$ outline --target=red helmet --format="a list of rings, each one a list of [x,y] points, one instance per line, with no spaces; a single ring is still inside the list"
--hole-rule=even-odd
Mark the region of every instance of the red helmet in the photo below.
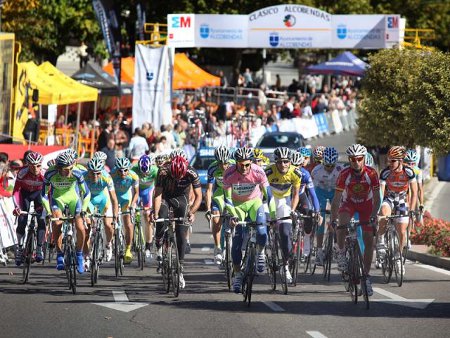
[[[175,156],[171,161],[170,166],[170,170],[172,177],[178,180],[185,176],[188,168],[188,163],[186,159],[184,157],[180,156]]]

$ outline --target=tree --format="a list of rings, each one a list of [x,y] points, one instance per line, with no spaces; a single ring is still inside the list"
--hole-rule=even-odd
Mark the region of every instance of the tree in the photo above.
[[[412,147],[416,145],[431,147],[438,153],[444,153],[450,151],[450,110],[449,106],[450,94],[447,87],[450,80],[450,54],[439,52],[426,52],[414,50],[397,50],[392,49],[381,51],[369,57],[370,67],[362,83],[362,100],[360,106],[358,123],[359,127],[358,136],[361,142],[369,146],[379,146],[384,147],[396,144]]]

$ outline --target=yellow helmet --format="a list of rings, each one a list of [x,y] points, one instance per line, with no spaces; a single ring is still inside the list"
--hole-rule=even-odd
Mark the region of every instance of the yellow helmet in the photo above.
[[[257,148],[256,148],[253,150],[254,156],[255,161],[257,159],[262,161],[264,165],[265,164],[269,164],[270,162],[269,158],[265,156],[262,150]]]

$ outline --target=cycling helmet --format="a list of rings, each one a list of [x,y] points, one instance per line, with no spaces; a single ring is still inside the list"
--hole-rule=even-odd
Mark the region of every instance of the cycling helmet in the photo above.
[[[289,148],[285,147],[279,147],[275,149],[274,153],[274,157],[275,161],[277,161],[283,159],[291,159],[291,153]]]
[[[291,162],[294,166],[298,166],[302,165],[304,161],[304,157],[299,151],[293,153],[291,158]]]
[[[405,161],[409,163],[413,162],[417,164],[420,160],[420,156],[419,155],[415,149],[410,149],[406,151]]]
[[[89,161],[88,164],[88,169],[92,171],[97,171],[95,172],[101,171],[104,169],[105,161],[104,161],[99,158],[95,158],[95,157]]]
[[[98,159],[104,161],[106,161],[107,157],[107,156],[104,152],[100,151],[98,151],[94,153],[93,158],[94,159]]]
[[[299,148],[298,148],[297,152],[298,152],[304,157],[311,157],[312,155],[311,149],[306,147],[301,147]]]
[[[179,180],[186,175],[186,174],[188,167],[188,163],[186,159],[181,156],[177,156],[172,159],[170,166],[170,170],[171,174],[174,179]]]
[[[170,154],[170,159],[172,159],[176,157],[176,156],[180,156],[187,160],[187,156],[184,150],[182,149],[174,149]]]
[[[56,159],[51,159],[53,160],[49,160],[47,163],[47,166],[50,167],[56,166]]]
[[[72,155],[66,152],[62,152],[64,153],[59,154],[56,159],[56,165],[59,167],[68,167],[73,165],[75,161],[75,160]]]
[[[251,148],[244,147],[236,149],[234,156],[234,157],[236,161],[240,161],[251,160],[253,156],[253,152]]]
[[[41,164],[43,160],[43,157],[40,153],[36,152],[31,152],[27,154],[26,158],[26,162],[29,164],[34,165]]]
[[[374,159],[372,155],[368,152],[367,152],[365,156],[365,165],[372,167],[374,167]]]
[[[401,146],[392,146],[389,150],[387,156],[388,154],[388,158],[393,159],[404,159],[406,154],[406,150],[405,147]]]
[[[142,155],[139,160],[138,165],[141,172],[145,174],[149,173],[152,161],[150,157],[147,155]]]
[[[365,156],[367,152],[367,151],[366,147],[360,144],[353,144],[347,148],[346,153],[349,157],[361,156]]]
[[[128,169],[131,165],[131,164],[128,158],[124,157],[120,158],[116,158],[115,166],[119,169]]]
[[[323,152],[323,158],[324,164],[329,165],[333,165],[337,163],[338,157],[338,151],[333,147],[326,147],[324,151]]]
[[[231,156],[231,152],[227,147],[222,145],[222,146],[217,147],[214,152],[215,159],[219,162],[223,163],[227,163],[229,160]]]
[[[315,158],[317,158],[322,159],[323,157],[324,150],[327,148],[324,146],[318,146],[314,149],[313,156]]]
[[[74,149],[70,148],[69,148],[63,152],[67,154],[72,157],[73,157],[74,160],[78,158],[78,154],[77,153]]]
[[[157,158],[155,160],[157,165],[160,166],[166,163],[169,159],[167,155],[165,154],[161,154],[155,157]]]

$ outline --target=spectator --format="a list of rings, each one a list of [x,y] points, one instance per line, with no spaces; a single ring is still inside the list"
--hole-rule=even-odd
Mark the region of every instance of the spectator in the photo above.
[[[110,170],[115,166],[116,152],[115,146],[115,142],[114,138],[110,137],[107,143],[107,146],[101,149],[101,151],[105,153],[107,156],[105,163]]]
[[[87,51],[88,47],[84,42],[85,41],[81,41],[81,44],[79,48],[78,48],[79,64],[81,70],[85,65],[86,65],[89,60],[89,56]]]
[[[149,147],[145,138],[145,135],[140,128],[136,128],[135,131],[134,136],[131,138],[128,149],[128,156],[132,161],[136,161],[149,150]]]
[[[112,135],[111,133],[112,131],[112,126],[110,121],[106,121],[103,126],[103,129],[99,136],[98,140],[97,141],[97,145],[98,149],[102,149],[102,148],[106,147],[108,140]]]
[[[250,87],[254,84],[253,83],[252,75],[249,68],[246,68],[244,74],[243,73],[244,81],[244,86],[246,87]]]
[[[82,138],[88,138],[90,133],[90,129],[87,123],[84,119],[80,125],[80,131],[79,129]]]
[[[223,89],[224,88],[228,87],[228,81],[226,76],[225,76],[223,71],[221,69],[218,74],[220,78],[220,85]]]
[[[279,74],[276,74],[276,78],[275,89],[277,91],[281,91],[281,79]]]

